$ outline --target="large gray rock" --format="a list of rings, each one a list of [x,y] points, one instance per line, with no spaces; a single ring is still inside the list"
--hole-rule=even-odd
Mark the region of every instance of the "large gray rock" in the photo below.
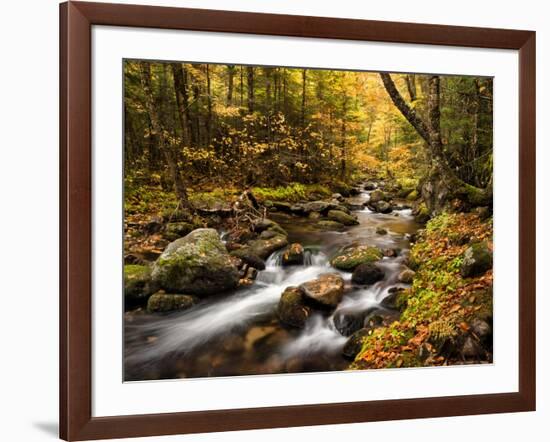
[[[329,210],[327,217],[331,220],[334,221],[338,222],[347,226],[359,224],[359,223],[356,217],[348,214],[343,211],[339,210]]]
[[[336,307],[340,302],[344,293],[344,283],[343,279],[339,274],[333,273],[321,274],[317,279],[315,279],[304,283],[300,285],[305,297],[308,298],[318,304],[328,307]]]
[[[283,324],[297,328],[303,328],[307,320],[311,314],[311,309],[305,303],[302,290],[297,287],[287,287],[282,294],[279,302],[277,311],[279,319]]]
[[[200,228],[195,230],[186,236],[169,244],[154,265],[152,273],[153,281],[168,292],[189,294],[203,296],[210,295],[236,288],[239,281],[239,273],[225,247],[219,238],[216,230]]]
[[[464,277],[473,277],[482,275],[493,266],[493,260],[492,253],[486,241],[472,244],[465,252],[463,256],[463,263],[461,269],[461,275]]]

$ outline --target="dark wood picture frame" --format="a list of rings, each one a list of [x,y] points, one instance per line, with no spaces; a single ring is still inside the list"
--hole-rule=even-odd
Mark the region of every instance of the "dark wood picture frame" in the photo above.
[[[60,5],[60,437],[66,440],[82,440],[329,424],[526,411],[535,411],[535,60],[535,32],[525,31],[313,17],[96,3],[67,2]],[[293,406],[105,417],[92,417],[92,338],[91,295],[92,210],[91,77],[91,29],[93,25],[104,25],[270,35],[506,49],[519,51],[519,275],[519,391],[509,393]]]

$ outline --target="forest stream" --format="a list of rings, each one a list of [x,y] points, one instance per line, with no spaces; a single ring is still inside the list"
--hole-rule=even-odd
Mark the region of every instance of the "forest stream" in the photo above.
[[[371,191],[363,190],[357,195],[346,199],[347,203],[361,209],[352,211],[359,223],[340,232],[311,229],[311,219],[279,213],[269,216],[288,232],[289,243],[301,243],[305,249],[303,265],[283,267],[281,260],[283,250],[274,251],[266,261],[266,269],[259,272],[252,285],[241,287],[231,293],[206,298],[190,309],[161,316],[144,312],[127,312],[125,323],[125,381],[197,377],[329,371],[346,369],[350,363],[344,356],[342,351],[350,333],[346,333],[346,324],[359,314],[362,318],[382,312],[387,316],[398,315],[396,311],[388,310],[382,302],[394,287],[408,287],[398,281],[398,275],[405,267],[403,263],[410,247],[409,239],[421,226],[415,222],[410,209],[395,210],[389,214],[376,213],[366,207]],[[277,317],[277,307],[283,291],[290,286],[296,286],[316,278],[322,274],[337,272],[345,281],[345,296],[334,311],[315,311],[302,330],[283,327]],[[329,258],[339,249],[355,242],[375,246],[383,250],[398,250],[394,256],[385,256],[378,265],[384,270],[384,279],[370,286],[353,285],[350,272],[341,272],[330,265]],[[224,232],[219,233],[224,241]]]

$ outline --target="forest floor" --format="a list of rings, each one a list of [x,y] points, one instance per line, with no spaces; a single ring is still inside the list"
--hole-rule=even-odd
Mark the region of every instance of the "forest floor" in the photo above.
[[[469,362],[492,362],[492,342],[488,326],[492,328],[493,302],[493,270],[467,277],[462,274],[465,252],[471,244],[486,241],[492,251],[492,218],[484,219],[483,211],[481,215],[474,213],[442,214],[429,221],[425,230],[421,231],[411,251],[409,266],[415,270],[412,287],[397,294],[396,305],[401,311],[400,319],[387,326],[374,329],[362,342],[362,348],[351,367],[352,369],[408,367],[459,364]]]
[[[148,259],[158,257],[173,238],[169,235],[163,235],[162,228],[167,223],[183,222],[182,212],[179,208],[173,190],[164,190],[160,184],[132,185],[127,183],[125,190],[125,254],[133,254]],[[239,188],[230,185],[222,188],[189,190],[189,199],[199,213],[189,223],[192,228],[206,227],[223,228],[226,220],[217,214],[223,214],[224,210],[229,210],[243,192],[243,188]],[[268,187],[251,187],[250,189],[260,203],[282,202],[293,203],[301,201],[328,199],[336,192],[348,197],[353,186],[340,182],[332,183],[306,184],[293,183],[286,186]],[[200,216],[201,212],[208,216]]]

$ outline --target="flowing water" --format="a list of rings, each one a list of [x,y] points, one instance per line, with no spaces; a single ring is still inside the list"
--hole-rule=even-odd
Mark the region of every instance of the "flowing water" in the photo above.
[[[240,289],[234,293],[207,299],[188,310],[164,316],[128,312],[125,319],[125,380],[143,380],[214,376],[223,376],[341,370],[350,363],[342,355],[342,349],[347,339],[335,327],[334,318],[342,313],[364,312],[370,309],[378,308],[391,287],[404,285],[397,282],[397,276],[403,268],[403,256],[409,248],[408,235],[414,233],[419,227],[414,221],[409,209],[397,211],[387,215],[375,213],[365,208],[355,212],[360,223],[342,232],[321,232],[311,228],[312,221],[307,218],[272,216],[289,234],[289,242],[300,242],[306,249],[304,266],[281,267],[281,252],[274,252],[266,262],[266,269],[260,272],[254,284]],[[337,271],[329,265],[329,257],[340,248],[355,242],[377,246],[383,249],[398,249],[402,252],[397,257],[385,258],[380,263],[385,272],[385,279],[369,287],[354,286],[351,282],[351,273],[340,272],[346,283],[346,294],[336,310],[330,313],[316,312],[303,330],[289,330],[281,326],[276,316],[277,305],[284,289],[313,279],[323,273]],[[355,197],[349,198],[348,202],[360,205],[369,200],[369,192],[365,191]],[[377,227],[383,227],[389,232],[385,235],[376,234]]]

